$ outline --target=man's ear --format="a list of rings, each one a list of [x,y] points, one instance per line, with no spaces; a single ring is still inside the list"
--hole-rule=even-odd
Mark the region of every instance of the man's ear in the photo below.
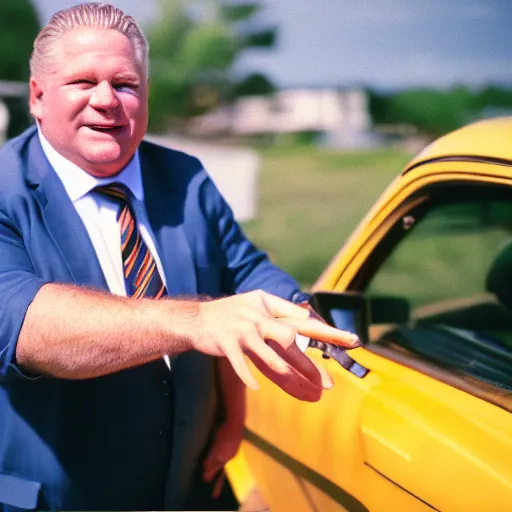
[[[29,106],[30,112],[34,118],[40,121],[42,117],[43,111],[43,92],[42,88],[39,84],[39,81],[31,76],[29,84]]]

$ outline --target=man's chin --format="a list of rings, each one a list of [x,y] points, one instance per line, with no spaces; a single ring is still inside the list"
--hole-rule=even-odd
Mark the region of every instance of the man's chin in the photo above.
[[[126,157],[119,147],[116,152],[113,147],[111,150],[105,150],[108,148],[103,148],[103,151],[99,151],[100,148],[96,148],[96,151],[84,155],[84,162],[81,167],[90,174],[97,177],[108,177],[118,174],[126,165],[131,158],[132,155]]]

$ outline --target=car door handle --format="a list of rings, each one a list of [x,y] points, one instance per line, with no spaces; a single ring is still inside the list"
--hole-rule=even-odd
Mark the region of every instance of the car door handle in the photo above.
[[[347,350],[339,346],[319,341],[319,340],[310,339],[308,345],[310,347],[318,349],[323,352],[322,357],[326,359],[331,358],[338,362],[343,368],[358,377],[363,378],[371,371],[360,364],[347,354]]]

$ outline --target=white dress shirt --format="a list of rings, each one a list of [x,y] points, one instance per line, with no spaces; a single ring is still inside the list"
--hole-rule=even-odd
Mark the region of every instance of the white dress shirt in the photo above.
[[[132,159],[120,173],[113,177],[105,178],[97,178],[89,174],[61,155],[54,149],[39,129],[39,136],[44,153],[62,182],[67,193],[83,223],[88,233],[110,291],[114,294],[126,296],[126,290],[122,258],[120,246],[120,229],[116,219],[119,208],[119,203],[103,194],[92,191],[95,187],[115,182],[124,184],[132,193],[131,204],[134,210],[138,228],[147,246],[154,258],[162,280],[166,284],[165,275],[153,241],[154,237],[148,219],[144,204],[144,194],[139,155],[137,151]]]

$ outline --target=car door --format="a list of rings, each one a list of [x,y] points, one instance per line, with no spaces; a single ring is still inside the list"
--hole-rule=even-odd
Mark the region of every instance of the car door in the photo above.
[[[316,289],[363,292],[372,305],[369,344],[352,352],[353,358],[371,371],[363,379],[343,369],[334,359],[324,360],[321,353],[310,348],[307,353],[332,374],[336,387],[315,404],[298,403],[267,382],[260,380],[260,392],[250,393],[246,443],[242,451],[271,510],[323,511],[354,510],[507,510],[512,502],[512,434],[510,314],[494,290],[489,289],[489,277],[502,249],[512,240],[512,200],[508,175],[493,175],[486,165],[470,163],[468,173],[458,164],[447,163],[408,177],[372,212],[318,284]],[[409,314],[404,322],[403,311],[393,319],[396,303],[407,304]],[[505,277],[506,269],[497,273]]]
[[[506,510],[512,507],[512,302],[512,243],[512,197],[507,180],[462,175],[460,171],[455,179],[424,179],[409,185],[406,198],[388,206],[395,212],[386,218],[388,225],[376,230],[370,238],[378,238],[345,288],[362,292],[374,305],[368,346],[356,357],[359,362],[371,369],[371,376],[379,381],[366,388],[357,419],[362,455],[354,464],[365,467],[366,490],[378,479],[388,488],[385,493],[371,492],[357,495],[372,510],[383,510],[407,495],[415,500],[414,507],[442,510]],[[406,320],[393,321],[393,311],[386,307],[386,300],[392,305],[406,302],[411,310]]]

